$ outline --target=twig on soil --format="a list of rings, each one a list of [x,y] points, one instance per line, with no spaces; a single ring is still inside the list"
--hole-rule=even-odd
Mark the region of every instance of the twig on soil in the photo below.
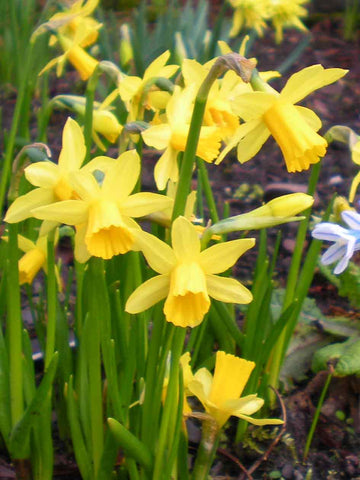
[[[246,474],[251,476],[252,473],[260,466],[262,462],[266,461],[269,457],[271,452],[280,440],[286,429],[287,419],[286,409],[283,401],[279,393],[275,388],[270,386],[270,387],[275,393],[280,404],[282,412],[282,417],[284,422],[280,431],[269,447],[263,455],[247,470]],[[240,478],[240,480],[245,479],[244,474]]]
[[[218,453],[226,457],[238,466],[242,471],[245,476],[244,478],[246,478],[249,480],[253,480],[253,478],[246,468],[244,466],[237,457],[234,456],[225,450],[226,449],[219,448],[217,449],[217,453]]]

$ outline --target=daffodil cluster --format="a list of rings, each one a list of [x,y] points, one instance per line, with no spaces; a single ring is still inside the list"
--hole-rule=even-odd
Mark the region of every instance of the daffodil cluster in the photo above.
[[[233,17],[233,22],[230,34],[231,37],[235,37],[241,30],[255,30],[259,36],[263,35],[264,30],[266,27],[266,22],[270,21],[275,31],[275,38],[277,43],[281,42],[283,38],[283,29],[290,27],[305,31],[307,30],[301,19],[307,16],[307,11],[303,5],[307,4],[310,0],[228,0],[231,6],[235,9]]]

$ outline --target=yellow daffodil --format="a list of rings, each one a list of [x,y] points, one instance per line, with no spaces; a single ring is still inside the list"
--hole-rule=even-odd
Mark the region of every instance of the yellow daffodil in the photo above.
[[[136,248],[134,231],[141,229],[132,217],[140,217],[169,206],[172,200],[165,196],[146,192],[131,195],[140,174],[140,159],[136,150],[124,152],[107,171],[101,186],[97,182],[93,174],[87,171],[74,172],[71,181],[74,189],[78,195],[78,200],[67,200],[35,209],[31,213],[37,218],[78,226],[75,241],[77,245],[75,253],[78,261],[85,261],[91,255],[107,259],[111,258],[115,255],[125,253]],[[84,252],[85,246],[88,253]]]
[[[123,127],[119,122],[114,114],[111,112],[110,107],[103,107],[103,105],[98,102],[94,102],[92,129],[92,136],[97,146],[102,150],[106,150],[105,146],[99,137],[98,133],[103,136],[111,143],[115,143],[122,131]],[[83,116],[85,115],[86,99],[83,97],[75,95],[58,95],[51,100],[52,103],[59,106],[72,109]]]
[[[160,190],[165,189],[169,179],[177,183],[179,173],[177,161],[178,153],[185,151],[195,92],[193,85],[183,90],[176,89],[166,107],[166,113],[167,123],[163,123],[154,125],[142,132],[142,136],[146,144],[160,150],[165,150],[158,161],[154,170],[154,175],[157,187]],[[210,126],[201,127],[199,142],[196,153],[199,157],[208,162],[212,162],[218,155],[220,147],[221,137],[218,127]]]
[[[24,252],[24,254],[20,259],[18,263],[19,277],[19,284],[21,285],[26,283],[31,284],[38,272],[42,269],[47,273],[47,235],[43,233],[47,227],[43,224],[40,230],[38,238],[35,242],[21,235],[18,235],[18,246],[20,250]],[[56,268],[56,274],[58,283],[61,289],[60,277]],[[8,237],[2,237],[4,241],[8,241]],[[57,243],[58,235],[55,236],[55,244]]]
[[[57,66],[56,71],[57,76],[61,76],[67,59],[75,68],[78,72],[82,80],[88,80],[99,64],[99,61],[87,53],[81,45],[82,36],[78,38],[75,34],[75,39],[71,39],[63,35],[58,34],[57,38],[65,54],[53,59],[43,68],[39,74],[40,75],[47,71],[56,65]]]
[[[336,68],[325,69],[320,65],[312,65],[292,75],[281,92],[279,93],[267,85],[266,91],[256,91],[238,96],[233,104],[233,110],[246,122],[240,125],[232,139],[220,155],[216,163],[219,163],[232,148],[237,145],[238,160],[243,163],[249,160],[257,153],[268,138],[272,134],[282,151],[288,171],[292,172],[306,170],[310,165],[318,162],[326,153],[327,143],[325,139],[316,133],[321,128],[321,120],[312,110],[294,105],[312,92],[336,81],[347,73],[347,70]]]
[[[307,10],[302,5],[309,2],[309,0],[269,0],[269,16],[271,19],[272,24],[275,29],[275,39],[278,44],[283,40],[283,28],[289,27],[293,27],[306,32],[308,30],[299,18],[307,16]]]
[[[98,31],[101,26],[102,25],[90,16],[98,5],[99,0],[77,0],[69,8],[55,14],[46,22],[37,28],[32,35],[32,40],[46,31],[56,31],[62,35],[64,35],[71,39],[75,36],[75,34],[81,37],[81,42],[78,44],[82,47],[86,47],[94,43],[98,36]],[[57,39],[55,35],[52,35],[50,39],[50,45],[56,44]]]
[[[47,236],[40,236],[35,243],[28,239],[18,234],[18,246],[25,254],[20,259],[18,264],[19,272],[19,281],[20,285],[27,283],[31,284],[34,278],[42,267],[46,272],[47,246]]]
[[[84,137],[81,129],[77,122],[69,117],[63,129],[62,142],[62,148],[57,164],[50,161],[40,162],[29,165],[25,170],[25,177],[31,184],[37,188],[16,199],[10,207],[7,212],[4,220],[9,223],[16,223],[32,216],[31,212],[34,208],[50,204],[55,202],[77,198],[77,195],[72,186],[70,180],[75,172],[80,169],[85,158],[86,152]],[[104,169],[107,163],[111,164],[115,160],[104,157],[97,157],[90,162],[83,168],[88,171],[92,171],[97,168]]]
[[[189,415],[192,410],[187,400],[188,396],[192,395],[188,387],[189,383],[193,380],[193,376],[190,364],[191,358],[189,352],[185,352],[180,358],[180,364],[182,369],[184,393],[183,412],[184,415]],[[169,368],[168,368],[164,378],[163,388],[162,395],[162,401],[165,402],[169,380]]]
[[[176,65],[165,65],[170,56],[170,52],[167,50],[153,61],[146,69],[143,78],[132,76],[127,76],[121,80],[118,89],[120,96],[127,106],[129,113],[128,121],[142,120],[144,109],[152,108],[152,97],[154,93],[163,98],[163,106],[169,98],[168,92],[154,92],[153,86],[157,79],[162,78],[170,78],[175,74],[179,67]],[[159,97],[156,101],[159,102]]]
[[[278,425],[284,422],[279,419],[262,419],[252,418],[251,415],[258,411],[264,405],[264,400],[259,398],[254,394],[240,398],[253,369],[255,367],[255,363],[218,350],[216,356],[215,370],[213,376],[206,368],[202,368],[195,373],[192,381],[189,382],[188,388],[192,394],[198,398],[203,405],[206,411],[216,422],[220,429],[226,422],[230,416],[235,416],[256,425]]]
[[[268,17],[267,0],[228,0],[230,4],[235,10],[233,17],[233,24],[230,33],[230,37],[234,37],[243,29],[253,29],[261,36],[266,25],[265,21]]]
[[[233,135],[239,124],[238,117],[232,111],[231,105],[232,95],[232,87],[235,76],[237,84],[241,79],[234,71],[227,72],[222,80],[216,80],[213,84],[208,95],[204,115],[204,124],[208,126],[214,126],[218,127],[221,136],[225,141],[228,136]],[[182,74],[184,78],[186,86],[195,85],[195,89],[198,90],[200,86],[205,79],[211,67],[211,63],[203,65],[194,60],[185,59],[182,64]]]
[[[241,239],[214,245],[200,252],[200,240],[195,227],[184,217],[178,217],[174,222],[172,228],[172,248],[157,238],[145,232],[135,232],[137,244],[142,251],[150,266],[160,274],[147,281],[135,290],[128,299],[126,306],[126,311],[134,314],[143,311],[165,298],[164,313],[167,321],[182,327],[194,327],[200,324],[210,307],[210,297],[223,302],[246,304],[252,301],[252,293],[237,280],[216,275],[230,268],[240,256],[255,244],[255,239]]]

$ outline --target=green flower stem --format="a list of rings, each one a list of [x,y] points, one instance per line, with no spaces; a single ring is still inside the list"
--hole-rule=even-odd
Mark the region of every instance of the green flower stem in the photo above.
[[[88,323],[89,321],[89,335],[82,341],[86,341],[89,390],[90,421],[91,429],[91,447],[94,472],[96,476],[100,463],[103,450],[103,417],[102,394],[101,360],[100,349],[101,331],[102,300],[98,294],[97,284],[104,274],[104,264],[102,259],[92,257],[89,262],[88,294],[89,302]]]
[[[201,178],[201,183],[206,199],[210,214],[211,219],[213,224],[219,222],[219,216],[217,210],[216,205],[211,186],[209,181],[207,169],[204,163],[204,161],[198,158],[197,163],[198,171]]]
[[[174,420],[174,414],[177,410],[179,390],[180,359],[183,349],[186,332],[185,328],[171,326],[171,329],[175,329],[171,352],[171,361],[170,374],[165,403],[163,411],[156,456],[153,475],[154,480],[162,478],[162,472],[166,469],[172,468],[169,464],[169,458],[173,448],[178,449],[173,440],[176,426],[176,417]],[[173,441],[169,450],[169,441]]]
[[[99,68],[97,67],[88,81],[86,91],[86,104],[85,108],[84,129],[84,134],[86,149],[86,154],[85,163],[87,163],[90,159],[92,140],[93,111],[95,93],[99,77]]]
[[[22,73],[22,82],[19,88],[14,114],[6,146],[6,151],[2,171],[0,183],[0,214],[2,214],[4,206],[5,197],[9,179],[14,151],[16,138],[20,123],[22,119],[21,114],[26,97],[26,93],[28,86],[28,80],[32,65],[32,45],[30,44],[27,52],[25,62]]]
[[[18,422],[22,416],[24,409],[23,384],[23,370],[22,347],[22,324],[20,300],[19,279],[19,275],[17,266],[18,262],[18,251],[17,236],[18,228],[16,224],[8,224],[8,230],[9,234],[8,247],[7,274],[7,306],[8,316],[7,331],[8,341],[9,363],[10,393],[11,421],[12,427]]]
[[[254,68],[250,81],[251,87],[252,85],[253,90],[258,91],[266,92],[274,94],[274,93],[278,94],[278,92],[271,87],[271,86],[260,77],[258,70]]]
[[[202,437],[197,454],[194,468],[192,474],[192,480],[207,480],[210,469],[214,459],[219,441],[219,437],[221,431],[215,421],[211,418],[205,418],[202,423]]]
[[[187,196],[190,190],[191,180],[202,123],[208,95],[211,87],[215,80],[228,69],[232,68],[228,60],[227,56],[219,57],[210,70],[200,87],[196,97],[185,150],[183,157],[180,173],[179,181],[173,211],[172,221],[180,215],[184,214]]]
[[[57,297],[57,290],[55,268],[55,251],[54,238],[55,230],[54,230],[48,234],[47,251],[47,333],[46,338],[45,361],[45,370],[46,370],[53,356],[55,349],[56,319]]]

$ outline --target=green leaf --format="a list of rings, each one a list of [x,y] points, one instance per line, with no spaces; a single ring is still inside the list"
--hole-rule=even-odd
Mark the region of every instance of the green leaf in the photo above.
[[[356,337],[348,340],[346,342],[333,344],[327,346],[317,351],[313,358],[312,369],[315,373],[321,370],[326,370],[328,367],[328,363],[330,362],[335,364],[334,375],[341,377],[354,374],[359,375],[360,373],[360,337]]]
[[[20,420],[14,427],[11,433],[9,447],[12,457],[17,459],[26,458],[27,441],[31,429],[34,425],[42,411],[44,405],[48,400],[48,395],[50,391],[56,371],[58,360],[58,355],[56,351],[52,358],[47,371],[44,376],[37,390],[33,399]]]

